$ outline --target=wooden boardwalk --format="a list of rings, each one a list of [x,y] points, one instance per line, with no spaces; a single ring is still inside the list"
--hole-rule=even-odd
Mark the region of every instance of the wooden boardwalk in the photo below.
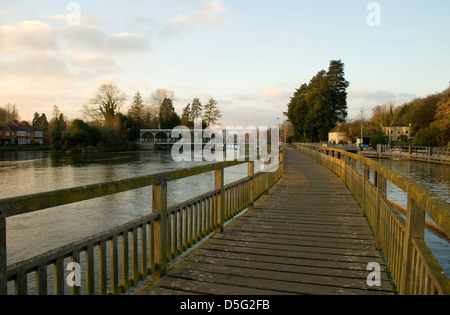
[[[298,151],[287,149],[285,156],[285,173],[283,179],[265,196],[256,203],[253,211],[247,212],[226,226],[224,233],[215,235],[193,250],[173,265],[169,270],[168,275],[154,282],[150,282],[136,290],[133,294],[147,295],[176,294],[251,295],[322,294],[332,295],[375,294],[395,294],[395,289],[390,279],[384,259],[374,245],[375,241],[368,223],[359,206],[349,191],[339,178],[323,166]],[[368,287],[367,278],[372,270],[367,271],[367,267],[372,261],[381,265],[381,287]]]

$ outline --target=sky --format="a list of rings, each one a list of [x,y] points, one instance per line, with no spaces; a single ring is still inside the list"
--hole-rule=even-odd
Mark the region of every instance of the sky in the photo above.
[[[147,99],[156,89],[168,89],[175,93],[174,107],[181,116],[183,107],[198,97],[204,105],[211,98],[216,99],[223,116],[219,123],[225,126],[270,126],[282,121],[291,96],[300,85],[308,82],[318,71],[327,69],[330,61],[340,59],[345,65],[345,77],[350,83],[348,90],[348,119],[359,119],[361,111],[368,118],[374,106],[391,103],[397,106],[416,98],[443,91],[450,83],[450,0],[385,0],[381,1],[355,0],[96,0],[63,1],[59,0],[0,0],[0,105],[15,104],[22,119],[31,121],[35,112],[51,117],[54,104],[70,119],[83,118],[82,107],[94,94],[101,84],[113,82],[129,96],[128,105],[138,90]]]

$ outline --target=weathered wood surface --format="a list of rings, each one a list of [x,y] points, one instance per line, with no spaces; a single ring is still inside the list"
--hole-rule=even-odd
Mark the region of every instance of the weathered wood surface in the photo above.
[[[343,294],[347,295],[360,294],[396,294],[384,260],[376,249],[374,239],[368,223],[356,201],[340,179],[323,166],[297,151],[287,149],[285,157],[285,175],[276,187],[256,203],[253,211],[248,211],[225,227],[224,233],[215,235],[172,266],[165,277],[154,282],[150,282],[137,290],[132,294],[217,294],[234,295]],[[382,279],[380,287],[368,287],[367,278],[371,270],[367,271],[367,265],[372,262],[380,263],[382,269],[381,274]]]

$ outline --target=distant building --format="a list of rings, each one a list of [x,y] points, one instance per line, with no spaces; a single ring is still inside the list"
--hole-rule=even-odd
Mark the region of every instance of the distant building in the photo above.
[[[409,140],[412,138],[411,135],[412,129],[410,123],[407,127],[405,124],[401,123],[394,123],[386,127],[383,127],[383,131],[390,141],[400,141],[403,139]]]
[[[43,132],[31,126],[26,122],[21,122],[15,121],[11,123],[0,123],[0,145],[4,146],[7,145],[12,145],[16,144],[20,145],[31,144],[43,144]]]
[[[330,131],[328,135],[328,142],[331,143],[339,144],[342,143],[352,143],[352,140],[348,137],[346,133],[343,129],[341,124],[338,124],[335,128]]]

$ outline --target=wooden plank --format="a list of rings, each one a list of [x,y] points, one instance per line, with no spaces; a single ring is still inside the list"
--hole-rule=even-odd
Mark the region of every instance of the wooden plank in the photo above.
[[[303,270],[297,269],[289,271],[285,269],[281,271],[271,266],[264,268],[260,265],[255,264],[243,263],[231,265],[224,265],[222,260],[216,260],[211,263],[207,263],[197,260],[194,261],[184,261],[176,266],[176,269],[172,269],[171,275],[174,276],[179,272],[184,273],[185,270],[192,270],[201,273],[207,273],[223,275],[235,276],[251,278],[250,282],[253,283],[253,279],[263,279],[303,284],[322,285],[334,287],[368,290],[383,291],[393,292],[393,285],[388,281],[383,281],[381,287],[368,287],[366,277],[358,278],[354,278],[339,277],[321,274],[311,274],[309,268],[304,268]]]

